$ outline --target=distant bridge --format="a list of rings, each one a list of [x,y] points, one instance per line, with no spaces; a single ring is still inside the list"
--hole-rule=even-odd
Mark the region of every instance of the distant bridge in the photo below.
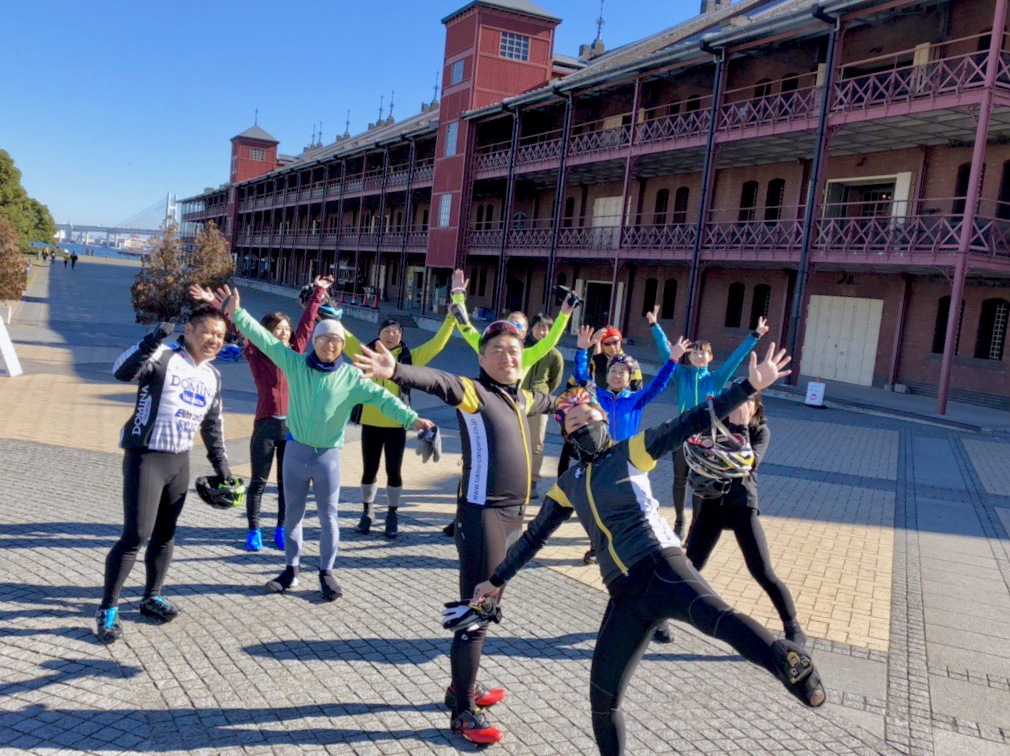
[[[107,242],[112,241],[115,247],[119,245],[119,236],[153,236],[159,234],[165,227],[166,221],[179,223],[179,209],[176,195],[168,194],[165,199],[160,199],[145,209],[116,224],[108,226],[66,223],[56,225],[57,230],[63,232],[65,240],[71,241],[74,234],[84,234],[85,243],[90,243],[89,234],[104,234]]]

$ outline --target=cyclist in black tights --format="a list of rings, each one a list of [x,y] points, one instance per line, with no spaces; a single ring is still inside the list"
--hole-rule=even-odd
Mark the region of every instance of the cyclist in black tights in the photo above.
[[[687,560],[672,529],[658,511],[658,503],[652,495],[648,475],[659,460],[691,436],[712,426],[708,408],[703,406],[614,445],[610,439],[607,419],[587,391],[576,387],[559,397],[557,417],[579,460],[548,494],[539,514],[489,579],[475,587],[473,600],[493,597],[536,553],[560,524],[575,512],[596,548],[602,576],[611,596],[596,643],[591,671],[590,697],[595,738],[603,756],[619,756],[625,753],[625,727],[621,705],[626,688],[655,628],[668,617],[690,623],[707,634],[728,643],[745,658],[773,673],[798,700],[811,707],[821,706],[827,698],[811,657],[789,640],[776,640],[761,624],[729,607],[708,585]],[[772,344],[761,366],[752,354],[748,379],[719,394],[714,401],[717,415],[723,416],[789,371],[783,370],[790,360],[783,351],[776,354]]]

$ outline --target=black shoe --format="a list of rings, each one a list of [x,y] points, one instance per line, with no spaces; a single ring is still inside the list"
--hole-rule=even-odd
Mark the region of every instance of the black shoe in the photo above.
[[[342,590],[340,586],[333,575],[332,571],[327,570],[319,572],[320,588],[324,601],[332,602],[342,597]]]
[[[595,549],[591,548],[586,551],[583,557],[583,564],[588,565],[597,564],[597,559]]]
[[[814,665],[812,658],[797,645],[789,641],[775,641],[772,646],[779,679],[790,693],[807,706],[815,708],[824,704],[826,696],[819,674]]]
[[[386,515],[384,536],[389,539],[395,539],[398,535],[398,513],[397,508],[389,508]]]
[[[658,643],[667,644],[674,642],[674,637],[669,622],[664,622],[654,631],[653,640]]]
[[[163,623],[168,623],[175,619],[179,613],[177,609],[170,603],[160,596],[154,596],[143,600],[140,604],[140,610],[141,614],[147,617]]]
[[[455,529],[455,520],[454,520],[443,528],[442,531],[444,535],[451,538],[454,537]]]
[[[366,514],[363,514],[360,519],[356,527],[357,532],[363,535],[369,535],[373,519]]]
[[[117,606],[112,608],[98,611],[96,617],[96,636],[101,643],[108,645],[123,637],[123,631],[119,619],[118,610]]]
[[[278,577],[270,581],[266,585],[267,589],[273,592],[282,593],[287,590],[298,585],[298,567],[288,566]]]
[[[797,620],[785,625],[785,639],[794,643],[802,649],[806,649],[808,642],[808,637]]]
[[[676,519],[674,526],[674,532],[678,539],[683,543],[685,539],[685,524],[683,519]]]
[[[479,710],[491,707],[504,699],[506,692],[504,689],[500,688],[489,689],[477,682],[474,692],[475,704]],[[455,711],[457,701],[454,688],[450,685],[445,694],[444,703],[446,707],[452,711]]]
[[[479,745],[488,745],[500,742],[503,736],[502,732],[498,728],[491,726],[483,712],[472,712],[468,710],[451,717],[451,728],[453,732],[460,734],[472,742]]]

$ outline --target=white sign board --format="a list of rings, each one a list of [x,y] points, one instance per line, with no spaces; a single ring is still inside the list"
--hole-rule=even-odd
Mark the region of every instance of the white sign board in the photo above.
[[[822,407],[824,398],[825,388],[825,383],[818,381],[810,381],[807,386],[805,404],[809,406]]]
[[[0,362],[5,368],[8,377],[15,377],[19,375],[23,372],[16,354],[11,340],[5,325],[0,318]]]

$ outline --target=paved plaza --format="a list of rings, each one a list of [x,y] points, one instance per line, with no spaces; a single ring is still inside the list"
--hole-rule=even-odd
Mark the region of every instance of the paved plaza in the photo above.
[[[455,548],[439,531],[451,516],[459,473],[459,440],[453,411],[414,391],[415,407],[442,426],[446,453],[437,465],[407,451],[400,539],[360,536],[352,529],[360,512],[359,430],[350,426],[343,456],[342,543],[336,568],[345,596],[333,605],[320,601],[315,576],[319,524],[310,506],[304,581],[287,595],[267,595],[262,585],[284,566],[280,551],[244,552],[244,513],[212,510],[192,494],[184,511],[166,592],[185,614],[167,627],[146,623],[138,611],[144,564],[138,563],[123,595],[124,640],[106,648],[92,635],[105,557],[122,525],[120,428],[130,413],[136,389],[111,379],[111,362],[146,330],[134,324],[128,289],[136,268],[128,263],[82,257],[76,271],[38,266],[10,329],[26,374],[0,384],[0,753],[224,753],[445,754],[478,750],[450,732],[442,698],[448,679],[448,635],[437,622],[441,602],[456,598]],[[1010,436],[967,434],[950,428],[769,399],[772,444],[761,475],[762,516],[777,572],[790,585],[829,693],[829,704],[814,712],[799,706],[770,675],[749,665],[722,644],[677,624],[675,644],[651,646],[627,694],[628,754],[1010,754]],[[510,691],[491,719],[507,733],[497,752],[513,754],[595,754],[588,705],[589,664],[606,597],[596,568],[581,565],[586,538],[574,519],[511,585],[503,623],[490,631],[481,680]],[[747,572],[734,540],[723,538],[704,575],[731,604],[780,632],[771,603]],[[233,471],[245,477],[256,394],[245,362],[220,366],[225,385],[226,435]],[[476,359],[460,339],[455,339],[432,366],[476,374]],[[250,289],[242,301],[257,318],[269,310],[298,311],[294,300]],[[654,490],[670,514],[672,464],[663,459],[653,476]],[[648,408],[646,425],[671,417],[674,396],[669,393]],[[553,471],[561,443],[551,427],[546,470]],[[211,472],[200,447],[193,454],[193,477]],[[263,500],[268,524],[277,508],[273,485]],[[354,332],[370,338],[376,326],[348,320]],[[429,334],[408,328],[407,343],[418,344]]]

